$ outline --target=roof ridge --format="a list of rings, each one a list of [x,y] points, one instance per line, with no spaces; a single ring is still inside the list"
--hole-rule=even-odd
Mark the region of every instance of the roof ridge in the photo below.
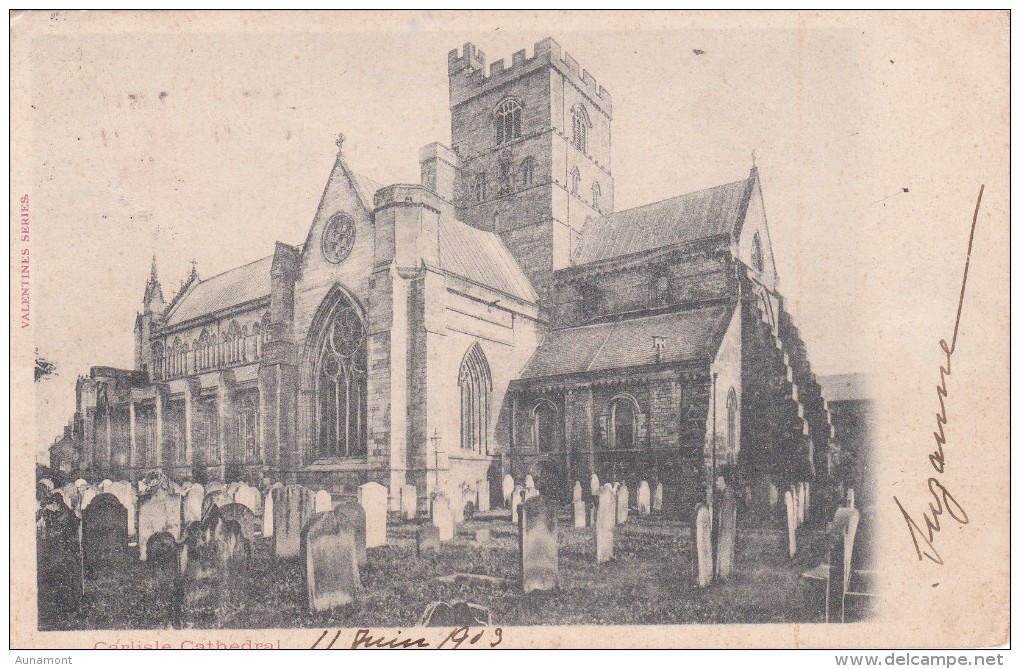
[[[749,180],[749,178],[739,179],[734,181],[698,189],[684,193],[679,194],[648,203],[608,213],[591,219],[594,221],[614,216],[618,214],[629,212],[663,203],[680,198],[712,190],[729,187]]]
[[[236,266],[218,273],[206,279],[200,279],[196,285],[200,285],[239,269],[273,258],[275,254],[270,254],[270,255]]]

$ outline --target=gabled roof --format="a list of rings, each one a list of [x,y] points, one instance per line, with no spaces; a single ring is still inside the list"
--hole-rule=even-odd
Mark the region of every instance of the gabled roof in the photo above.
[[[537,301],[537,294],[521,268],[497,234],[478,229],[456,220],[445,217],[440,218],[439,231],[439,259],[443,270],[474,283],[494,289],[524,301],[533,303]]]
[[[731,183],[671,198],[658,202],[609,214],[586,222],[578,245],[572,254],[572,263],[577,265],[605,260],[682,243],[731,233],[739,229],[740,221],[747,209],[747,199],[756,176],[753,171],[749,178]]]
[[[271,293],[271,272],[273,256],[269,256],[227,271],[198,283],[176,302],[166,315],[165,326],[173,326],[189,320],[267,296]]]
[[[521,375],[523,379],[540,378],[578,373],[604,371],[660,363],[679,363],[713,359],[718,345],[732,315],[733,305],[718,305],[682,311],[551,331],[532,356]],[[662,354],[657,357],[653,337],[664,337]]]
[[[818,376],[816,379],[820,386],[823,398],[828,402],[833,402],[871,399],[868,389],[866,375],[858,373],[843,374],[826,376]]]

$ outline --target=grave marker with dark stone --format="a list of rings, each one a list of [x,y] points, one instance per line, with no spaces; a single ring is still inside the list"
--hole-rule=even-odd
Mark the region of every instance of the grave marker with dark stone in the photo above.
[[[617,509],[617,523],[622,524],[627,522],[629,514],[629,491],[627,486],[624,482],[616,491],[618,508]]]
[[[654,494],[652,500],[652,512],[661,512],[663,504],[663,485],[661,482],[657,482],[654,490]]]
[[[125,481],[119,481],[109,485],[107,492],[115,495],[128,512],[127,523],[127,528],[129,537],[134,537],[137,533],[137,522],[136,515],[138,507],[138,497],[135,490],[129,482]]]
[[[355,502],[341,502],[334,508],[333,512],[343,515],[351,525],[354,533],[353,538],[355,549],[355,553],[359,567],[364,567],[367,563],[367,523],[366,514],[361,505]]]
[[[526,500],[521,507],[521,516],[519,526],[519,550],[523,590],[525,594],[534,590],[550,590],[558,587],[558,531],[555,505],[546,501],[541,495]]]
[[[274,552],[277,558],[296,558],[300,555],[302,530],[314,514],[313,493],[308,489],[300,485],[288,485],[272,491]]]
[[[419,558],[424,557],[428,550],[437,550],[440,545],[439,530],[432,522],[427,522],[420,526],[416,533],[416,551]]]
[[[304,539],[309,607],[314,611],[324,611],[340,606],[348,606],[356,601],[361,589],[355,540],[355,529],[345,515],[334,511],[315,515],[310,523]]]
[[[433,602],[428,605],[417,623],[417,627],[441,627],[454,629],[464,627],[489,627],[492,623],[491,613],[488,608],[464,601],[456,601],[451,603],[441,602]]]
[[[716,561],[715,576],[721,579],[726,579],[732,571],[735,551],[736,527],[736,500],[731,488],[724,492],[720,513],[718,544],[716,555]]]
[[[254,547],[254,540],[256,521],[254,514],[246,505],[235,502],[232,502],[219,509],[221,517],[225,520],[232,520],[237,522],[241,530],[243,536],[250,546]]]
[[[785,500],[788,540],[789,555],[792,559],[796,552],[796,531],[797,527],[796,522],[796,512],[793,495],[788,489],[785,493]]]
[[[87,574],[92,574],[105,569],[120,569],[127,560],[127,511],[114,494],[102,493],[95,497],[83,514],[82,523],[82,551],[84,567]]]
[[[243,593],[244,573],[252,558],[252,547],[247,543],[237,522],[222,518],[218,507],[212,509],[202,522],[190,525],[187,537],[182,548],[180,560],[182,569],[177,588],[177,606],[180,616],[189,621],[213,619],[219,627],[231,618],[233,612],[240,609],[239,602]]]
[[[178,575],[180,566],[179,553],[180,548],[176,538],[167,532],[161,531],[150,536],[146,542],[147,561],[149,568],[156,576],[158,580],[172,580]]]

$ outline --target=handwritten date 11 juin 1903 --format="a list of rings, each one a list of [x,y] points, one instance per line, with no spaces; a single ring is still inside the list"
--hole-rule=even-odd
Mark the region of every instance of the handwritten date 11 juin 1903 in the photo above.
[[[924,529],[909,515],[897,498],[893,498],[905,520],[919,561],[927,558],[940,566],[945,562],[934,546],[935,536],[941,529],[940,516],[945,513],[962,525],[969,523],[969,519],[961,504],[952,496],[937,476],[930,476],[926,482],[933,499],[929,504],[930,518],[927,512],[922,514]],[[947,377],[951,377],[952,369],[951,362],[956,346],[965,294],[971,253],[984,184],[979,191],[971,228],[955,323],[951,343],[942,338],[939,343],[945,355],[945,364],[939,368],[940,382],[935,386],[940,409],[935,415],[937,430],[933,432],[936,448],[929,456],[931,466],[939,476],[944,473],[946,461],[944,447],[946,442],[944,429],[948,421],[946,402],[948,396]]]

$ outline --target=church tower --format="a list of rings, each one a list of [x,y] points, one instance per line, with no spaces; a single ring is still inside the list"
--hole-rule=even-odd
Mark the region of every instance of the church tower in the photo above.
[[[500,59],[486,69],[485,55],[470,42],[448,55],[452,146],[462,165],[454,193],[457,218],[477,228],[497,233],[520,264],[539,294],[541,306],[548,308],[554,270],[567,267],[586,219],[613,211],[614,183],[611,171],[611,96],[550,37],[535,44],[533,56],[529,59],[523,50],[513,54],[509,67]]]

